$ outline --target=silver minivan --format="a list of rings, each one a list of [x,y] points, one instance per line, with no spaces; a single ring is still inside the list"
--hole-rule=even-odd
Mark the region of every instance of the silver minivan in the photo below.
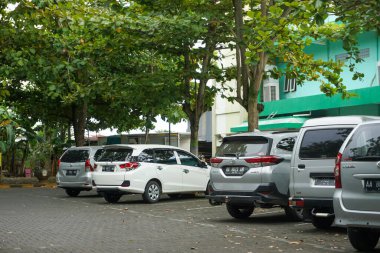
[[[380,233],[380,120],[368,122],[358,125],[347,139],[342,146],[336,159],[335,176],[334,208],[336,217],[335,220],[336,225],[347,227],[348,237],[353,247],[360,251],[365,251],[372,250],[378,242]]]
[[[301,129],[294,148],[291,165],[290,186],[289,185],[290,192],[289,205],[295,208],[303,208],[305,217],[311,219],[313,225],[317,228],[328,228],[334,223],[333,197],[335,185],[334,174],[335,159],[342,144],[353,129],[360,123],[380,118],[368,116],[337,116],[311,119],[305,122]]]
[[[56,182],[58,187],[65,189],[67,195],[74,197],[78,196],[81,191],[88,191],[93,188],[92,183],[92,174],[91,174],[94,169],[94,165],[95,161],[99,158],[103,151],[103,147],[99,146],[85,146],[81,147],[72,147],[67,149],[60,158],[58,164],[59,168],[56,177]]]

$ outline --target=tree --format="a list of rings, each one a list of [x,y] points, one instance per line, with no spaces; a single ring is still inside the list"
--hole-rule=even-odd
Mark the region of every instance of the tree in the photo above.
[[[109,127],[115,127],[122,131],[142,126],[146,120],[139,115],[148,115],[144,118],[153,118],[161,112],[168,111],[175,97],[168,95],[172,83],[166,74],[173,64],[160,55],[156,57],[153,52],[141,46],[146,44],[141,38],[142,26],[150,21],[136,16],[132,7],[127,8],[116,1],[34,1],[21,1],[14,11],[2,12],[1,22],[6,29],[2,29],[0,45],[3,50],[0,57],[6,64],[0,65],[0,71],[11,94],[7,102],[18,114],[51,126],[68,124],[73,126],[76,146],[84,145],[84,135],[85,127],[90,127],[94,130]]]
[[[345,37],[344,24],[329,23],[323,24],[328,15],[327,10],[319,1],[281,1],[257,0],[253,1],[233,0],[235,20],[235,38],[232,46],[236,46],[236,78],[237,82],[236,95],[230,98],[243,106],[248,111],[248,130],[252,131],[258,127],[258,119],[260,106],[258,106],[258,95],[263,80],[268,73],[277,79],[282,75],[292,78],[296,78],[298,84],[302,84],[305,80],[321,81],[321,91],[330,96],[340,93],[344,99],[353,95],[347,92],[340,76],[343,64],[332,60],[326,61],[316,59],[304,52],[305,47],[309,45],[315,40],[323,39],[334,40],[345,38],[353,43],[347,43],[347,50],[353,50],[355,44],[351,37]],[[284,69],[275,68],[270,71],[265,70],[268,64],[273,65],[278,62],[283,62],[287,65]]]
[[[146,13],[152,20],[151,24],[152,47],[156,48],[159,53],[166,55],[170,55],[177,63],[177,69],[173,69],[173,73],[177,76],[178,91],[181,96],[179,100],[186,115],[190,123],[191,133],[191,152],[198,155],[198,140],[199,120],[203,113],[210,109],[213,103],[216,92],[216,88],[207,84],[209,80],[214,79],[221,81],[224,77],[223,71],[216,64],[220,57],[216,52],[220,48],[224,42],[229,41],[226,31],[227,24],[231,19],[231,4],[226,1],[217,1],[213,0],[203,1],[175,1],[162,0],[158,1],[139,1]]]

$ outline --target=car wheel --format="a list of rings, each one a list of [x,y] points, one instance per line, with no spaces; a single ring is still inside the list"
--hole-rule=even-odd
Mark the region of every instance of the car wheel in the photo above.
[[[352,246],[359,251],[370,251],[374,249],[378,242],[379,238],[379,232],[371,229],[365,228],[348,228],[347,231],[349,240]]]
[[[71,197],[77,197],[79,195],[80,191],[81,190],[73,189],[65,189],[67,195]]]
[[[300,221],[304,220],[304,214],[303,216],[304,209],[300,208],[292,208],[288,206],[284,208],[286,216],[293,221]]]
[[[253,213],[254,209],[254,207],[252,206],[242,206],[227,204],[227,210],[230,215],[235,218],[240,219],[245,219],[249,217]]]
[[[155,203],[159,201],[161,194],[161,187],[157,181],[149,181],[145,188],[145,192],[143,194],[143,198],[145,202],[150,203]]]
[[[103,195],[105,200],[109,203],[117,203],[121,197],[121,194],[115,193],[104,193]]]
[[[325,229],[330,228],[334,221],[334,216],[326,217],[320,217],[312,216],[311,218],[313,226],[319,229]]]

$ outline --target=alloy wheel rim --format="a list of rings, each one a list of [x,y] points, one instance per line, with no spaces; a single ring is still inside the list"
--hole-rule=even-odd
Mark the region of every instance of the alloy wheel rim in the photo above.
[[[158,199],[159,193],[159,189],[157,185],[153,184],[149,187],[149,195],[150,199],[154,200]]]

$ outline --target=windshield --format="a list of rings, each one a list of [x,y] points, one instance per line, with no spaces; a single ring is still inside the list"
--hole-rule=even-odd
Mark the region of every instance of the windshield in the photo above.
[[[267,155],[269,150],[269,139],[262,137],[245,137],[233,138],[229,137],[225,138],[222,144],[218,150],[215,156],[233,156],[238,157],[242,156],[246,157]]]
[[[61,159],[61,162],[72,163],[81,162],[85,162],[89,157],[89,151],[87,150],[67,150],[64,154]]]
[[[98,161],[100,162],[105,161],[121,161],[119,162],[125,161],[129,161],[131,157],[132,153],[133,150],[129,148],[111,148],[109,149],[105,149],[103,154],[101,156]]]
[[[372,124],[360,126],[357,130],[353,135],[343,153],[343,160],[362,161],[379,161],[380,157],[380,133],[378,129],[380,128],[380,124]]]

